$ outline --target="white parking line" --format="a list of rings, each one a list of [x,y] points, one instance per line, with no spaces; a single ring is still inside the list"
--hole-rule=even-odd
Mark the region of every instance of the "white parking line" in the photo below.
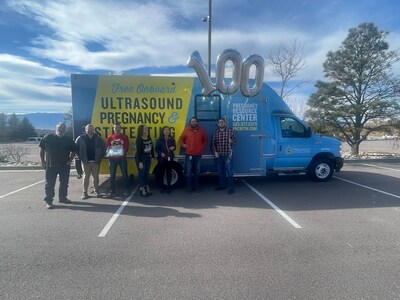
[[[249,184],[244,180],[242,180],[247,186],[261,198],[276,211],[283,217],[291,224],[296,228],[298,229],[302,228],[301,226],[292,219],[284,212],[267,198],[263,195],[257,190]]]
[[[105,237],[108,232],[121,213],[125,207],[129,202],[134,194],[135,194],[139,187],[140,186],[136,186],[136,187],[131,193],[125,200],[111,218],[101,232],[98,237]]]
[[[26,189],[36,185],[44,182],[46,180],[42,180],[38,182],[37,182],[22,188],[6,194],[0,196],[0,199],[13,194]]]
[[[9,169],[11,170],[0,170],[0,173],[20,173],[37,172],[44,172],[44,170],[42,169],[24,170],[26,169],[20,170],[15,170]]]
[[[364,185],[358,183],[345,179],[336,176],[332,176],[336,179],[344,181],[348,183],[362,187],[368,189],[384,194],[400,199],[400,196],[393,194],[377,189]]]
[[[361,163],[361,165],[373,167],[384,169],[393,171],[400,172],[400,170],[398,169],[396,169],[385,167],[380,166],[376,165],[363,163],[362,165]]]

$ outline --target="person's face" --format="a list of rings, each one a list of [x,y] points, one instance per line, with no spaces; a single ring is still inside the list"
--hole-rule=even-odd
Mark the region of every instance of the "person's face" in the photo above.
[[[87,126],[85,129],[85,130],[87,134],[87,135],[92,136],[94,133],[94,127],[92,126]]]
[[[148,133],[148,127],[144,126],[143,129],[143,135],[147,135]]]
[[[164,127],[163,133],[165,136],[169,136],[170,132],[170,128],[166,127],[165,129]]]
[[[198,124],[197,120],[193,118],[190,120],[190,124],[193,128],[197,126]]]
[[[59,136],[64,136],[66,132],[66,125],[64,124],[58,124],[56,127],[56,135]]]
[[[121,127],[118,125],[114,125],[113,128],[113,130],[115,134],[119,134],[121,130]]]
[[[218,122],[218,126],[220,129],[224,129],[225,127],[225,121],[223,120],[219,120]]]

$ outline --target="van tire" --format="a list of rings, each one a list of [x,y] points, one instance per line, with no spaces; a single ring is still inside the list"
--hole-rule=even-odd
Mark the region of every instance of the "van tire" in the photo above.
[[[309,174],[312,180],[319,182],[324,182],[330,180],[333,175],[334,171],[334,167],[332,161],[326,158],[324,158],[320,157],[313,160],[308,169]]]
[[[174,161],[172,165],[172,173],[171,186],[172,188],[176,188],[180,186],[183,181],[183,170],[182,166],[178,163]],[[154,173],[156,177],[158,183],[161,175],[160,169],[157,165],[154,171]],[[166,186],[167,182],[166,174],[164,174],[163,182]]]

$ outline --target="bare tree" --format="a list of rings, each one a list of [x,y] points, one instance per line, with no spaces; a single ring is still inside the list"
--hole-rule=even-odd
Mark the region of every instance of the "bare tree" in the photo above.
[[[11,144],[3,144],[0,148],[0,161],[6,162],[4,161],[7,161],[9,157],[10,158],[18,165],[21,161],[22,157],[30,152],[29,148],[20,146],[18,146]]]
[[[270,52],[267,56],[267,62],[271,65],[272,73],[280,78],[281,82],[280,86],[277,91],[279,95],[286,101],[287,97],[297,88],[304,83],[308,82],[308,80],[298,80],[293,86],[289,87],[288,83],[298,75],[302,71],[306,68],[304,57],[304,48],[302,44],[295,39],[293,39],[286,44],[281,42],[279,46],[276,50]]]

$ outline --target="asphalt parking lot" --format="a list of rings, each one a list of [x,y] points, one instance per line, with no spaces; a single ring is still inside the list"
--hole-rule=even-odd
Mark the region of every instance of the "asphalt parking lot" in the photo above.
[[[324,183],[311,182],[306,176],[237,178],[235,193],[229,196],[223,191],[214,191],[216,176],[201,177],[202,189],[200,193],[187,194],[184,189],[174,190],[171,195],[161,194],[155,189],[153,195],[146,199],[139,197],[133,184],[130,197],[80,199],[82,181],[70,176],[69,197],[73,204],[56,204],[56,210],[46,210],[43,200],[43,170],[0,170],[0,299],[398,299],[400,295],[400,279],[398,275],[400,267],[400,217],[400,160],[374,160],[348,163],[331,181]],[[107,176],[102,176],[103,188],[107,188]]]

